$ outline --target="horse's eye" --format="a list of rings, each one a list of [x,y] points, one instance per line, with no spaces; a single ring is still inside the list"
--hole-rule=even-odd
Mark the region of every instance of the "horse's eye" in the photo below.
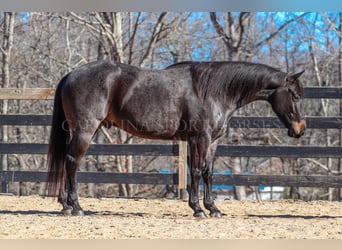
[[[292,101],[294,102],[298,102],[300,98],[300,97],[296,92],[295,90],[290,87],[288,90],[289,90],[289,91],[292,95]]]

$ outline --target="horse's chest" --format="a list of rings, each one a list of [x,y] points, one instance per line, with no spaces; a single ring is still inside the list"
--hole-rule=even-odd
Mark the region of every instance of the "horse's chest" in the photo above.
[[[210,116],[209,114],[210,119],[209,126],[211,130],[211,135],[213,139],[215,139],[223,136],[226,132],[227,126],[227,122],[229,114],[226,110],[223,110],[221,106],[216,104],[212,104],[211,106],[210,104]]]

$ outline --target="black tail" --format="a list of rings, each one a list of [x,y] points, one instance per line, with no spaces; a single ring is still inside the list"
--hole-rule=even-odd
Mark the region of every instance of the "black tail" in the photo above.
[[[54,107],[53,111],[52,124],[50,135],[48,153],[48,173],[47,186],[48,196],[57,196],[57,189],[60,193],[64,189],[65,177],[65,167],[64,165],[66,152],[67,140],[69,135],[68,128],[62,104],[61,92],[68,75],[65,75],[62,79],[58,85],[56,90],[54,102]]]

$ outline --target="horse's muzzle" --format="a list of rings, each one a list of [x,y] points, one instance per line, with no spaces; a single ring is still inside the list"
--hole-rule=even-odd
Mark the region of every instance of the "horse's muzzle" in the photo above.
[[[303,136],[306,128],[306,121],[304,120],[302,120],[298,122],[292,122],[292,127],[293,128],[289,129],[288,134],[290,137],[301,138],[299,137]]]

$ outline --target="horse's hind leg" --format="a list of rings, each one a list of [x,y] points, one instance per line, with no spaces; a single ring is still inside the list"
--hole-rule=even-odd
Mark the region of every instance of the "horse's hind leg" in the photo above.
[[[73,215],[80,215],[80,216],[84,215],[83,211],[78,201],[76,173],[80,163],[81,159],[85,154],[94,133],[79,132],[74,134],[70,143],[68,147],[65,163],[66,172],[65,183],[65,193],[60,194],[59,198],[59,202],[62,203],[63,207],[62,213],[68,215],[72,214]]]

